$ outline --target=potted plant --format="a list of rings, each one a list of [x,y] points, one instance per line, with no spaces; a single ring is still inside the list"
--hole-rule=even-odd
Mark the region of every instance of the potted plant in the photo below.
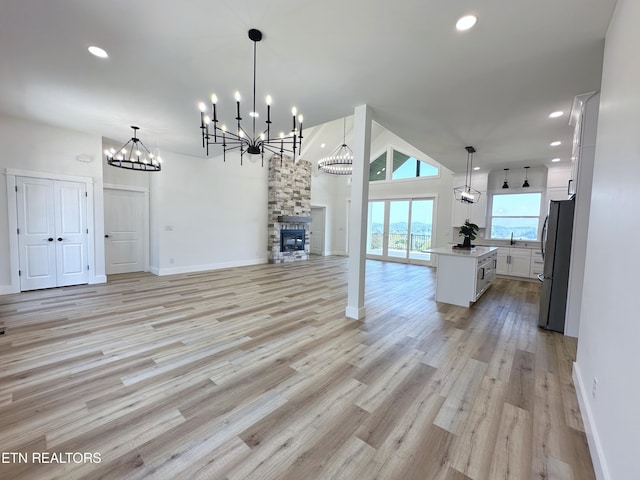
[[[458,245],[459,247],[466,248],[472,248],[471,241],[476,239],[477,237],[476,235],[479,229],[478,225],[472,223],[467,219],[464,224],[460,227],[459,232],[459,236],[464,236],[464,240],[463,243]]]

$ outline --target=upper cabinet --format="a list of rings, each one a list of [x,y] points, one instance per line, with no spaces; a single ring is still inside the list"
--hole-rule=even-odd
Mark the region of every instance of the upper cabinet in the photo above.
[[[471,204],[464,204],[454,199],[452,213],[452,221],[451,225],[456,228],[461,226],[468,219],[473,223],[477,224],[481,228],[486,228],[487,192],[488,174],[484,173],[474,173],[471,177],[471,187],[481,192],[478,202]],[[465,185],[465,175],[454,175],[453,182],[454,187]]]

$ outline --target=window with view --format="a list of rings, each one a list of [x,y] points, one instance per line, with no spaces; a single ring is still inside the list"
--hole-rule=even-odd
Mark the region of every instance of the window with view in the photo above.
[[[510,239],[513,235],[513,239],[537,241],[541,202],[542,193],[518,193],[516,194],[492,194],[491,222],[490,237],[494,239]]]
[[[406,179],[413,178],[434,176],[438,176],[438,169],[435,167],[420,160],[400,152],[393,150],[393,163],[392,180]]]

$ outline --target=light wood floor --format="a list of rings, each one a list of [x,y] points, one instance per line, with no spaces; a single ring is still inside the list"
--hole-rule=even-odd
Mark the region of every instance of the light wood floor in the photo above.
[[[0,339],[0,479],[213,479],[364,480],[561,479],[588,480],[594,477],[571,376],[576,340],[537,329],[538,283],[499,279],[470,310],[434,302],[435,269],[371,261],[367,263],[367,317],[362,321],[346,320],[346,259],[330,257],[292,264],[255,266],[201,273],[161,277],[145,274],[112,276],[106,285],[69,287],[0,297],[0,323],[7,329]],[[99,453],[101,463],[33,463],[31,454],[38,453]],[[7,451],[28,454],[28,463],[7,463]]]

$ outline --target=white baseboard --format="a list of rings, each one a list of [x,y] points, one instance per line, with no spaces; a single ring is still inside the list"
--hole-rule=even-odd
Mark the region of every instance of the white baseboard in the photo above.
[[[6,295],[15,293],[19,293],[19,288],[17,288],[12,285],[1,285],[0,288],[0,295]]]
[[[198,265],[180,267],[164,268],[159,269],[154,267],[150,268],[151,273],[161,276],[179,274],[191,273],[228,268],[264,264],[268,263],[268,257],[257,259],[243,260],[228,262],[224,262],[212,264]]]
[[[582,417],[586,435],[596,477],[597,480],[611,480],[606,464],[601,442],[597,432],[597,428],[592,413],[587,392],[578,364],[574,361],[572,376]]]
[[[88,283],[93,284],[106,283],[107,281],[107,276],[105,275],[98,275],[91,279],[92,280]]]

